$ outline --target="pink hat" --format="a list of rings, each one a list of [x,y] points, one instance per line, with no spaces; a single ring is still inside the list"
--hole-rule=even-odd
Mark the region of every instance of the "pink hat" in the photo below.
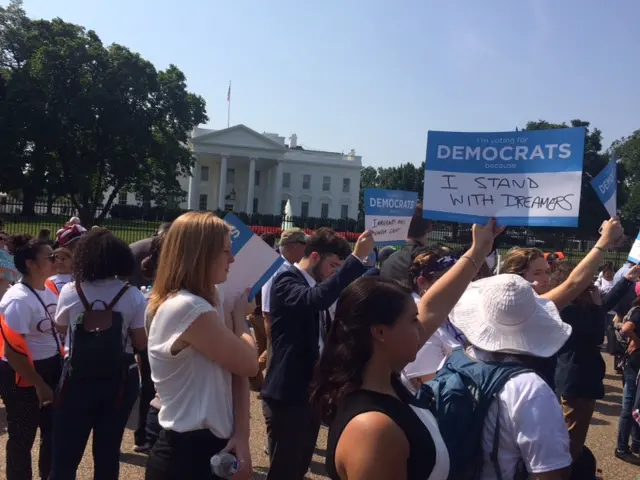
[[[56,239],[58,244],[62,247],[67,246],[82,236],[82,235],[88,231],[82,226],[77,224],[73,224],[60,230],[56,233]]]

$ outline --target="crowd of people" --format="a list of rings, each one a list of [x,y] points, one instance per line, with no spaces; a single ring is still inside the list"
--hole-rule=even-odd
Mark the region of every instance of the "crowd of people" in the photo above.
[[[31,451],[39,429],[40,440],[37,479],[74,480],[91,433],[95,480],[117,480],[122,438],[136,399],[140,399],[134,450],[148,454],[147,480],[218,479],[210,459],[227,451],[236,458],[234,479],[251,478],[250,429],[250,390],[258,391],[267,432],[268,480],[302,480],[309,469],[321,424],[329,428],[325,469],[332,480],[596,479],[597,461],[585,443],[596,401],[604,397],[605,363],[600,349],[605,337],[622,375],[624,391],[614,456],[640,465],[640,394],[637,389],[640,366],[640,266],[626,264],[618,271],[604,261],[606,250],[620,241],[624,231],[615,217],[603,223],[599,240],[577,265],[534,248],[513,248],[500,258],[495,247],[502,230],[494,221],[472,227],[472,245],[458,250],[429,243],[430,225],[419,206],[410,224],[407,244],[399,250],[377,249],[371,231],[362,233],[353,247],[332,229],[320,228],[310,236],[296,227],[283,231],[279,241],[267,234],[262,239],[277,249],[285,262],[252,301],[249,286],[238,299],[225,299],[219,286],[225,282],[233,261],[230,226],[211,212],[187,212],[170,224],[162,224],[153,237],[128,245],[105,228],[84,229],[74,217],[54,237],[0,234],[0,247],[11,254],[20,279],[0,279],[0,328],[1,334],[0,395],[6,410],[8,433],[5,468],[7,480],[32,480]]]

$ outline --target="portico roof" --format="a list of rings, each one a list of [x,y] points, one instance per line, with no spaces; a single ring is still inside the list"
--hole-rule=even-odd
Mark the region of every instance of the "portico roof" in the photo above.
[[[213,131],[194,136],[190,140],[192,144],[202,146],[208,145],[224,147],[248,148],[255,149],[266,150],[274,152],[284,152],[288,150],[287,147],[241,124],[221,130]]]

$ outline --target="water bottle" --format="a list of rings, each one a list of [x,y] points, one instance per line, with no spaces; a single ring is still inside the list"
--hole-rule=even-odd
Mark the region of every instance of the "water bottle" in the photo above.
[[[237,459],[234,455],[225,452],[214,455],[210,460],[211,469],[213,474],[224,479],[231,479],[239,469],[239,463]]]

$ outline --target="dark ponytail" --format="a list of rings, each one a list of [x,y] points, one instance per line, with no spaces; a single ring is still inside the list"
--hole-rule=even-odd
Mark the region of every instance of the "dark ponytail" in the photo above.
[[[45,244],[39,241],[30,235],[26,234],[17,234],[9,237],[8,245],[9,244],[10,251],[14,256],[14,263],[17,270],[23,275],[28,275],[27,260],[35,260],[41,249]]]
[[[335,415],[337,406],[346,395],[361,388],[365,368],[371,357],[373,348],[371,333],[371,328],[376,325],[393,325],[405,309],[407,300],[411,300],[410,291],[396,281],[380,277],[362,277],[349,285],[342,293],[337,303],[336,314],[322,353],[311,388],[311,402],[319,411],[324,422],[330,422]]]

